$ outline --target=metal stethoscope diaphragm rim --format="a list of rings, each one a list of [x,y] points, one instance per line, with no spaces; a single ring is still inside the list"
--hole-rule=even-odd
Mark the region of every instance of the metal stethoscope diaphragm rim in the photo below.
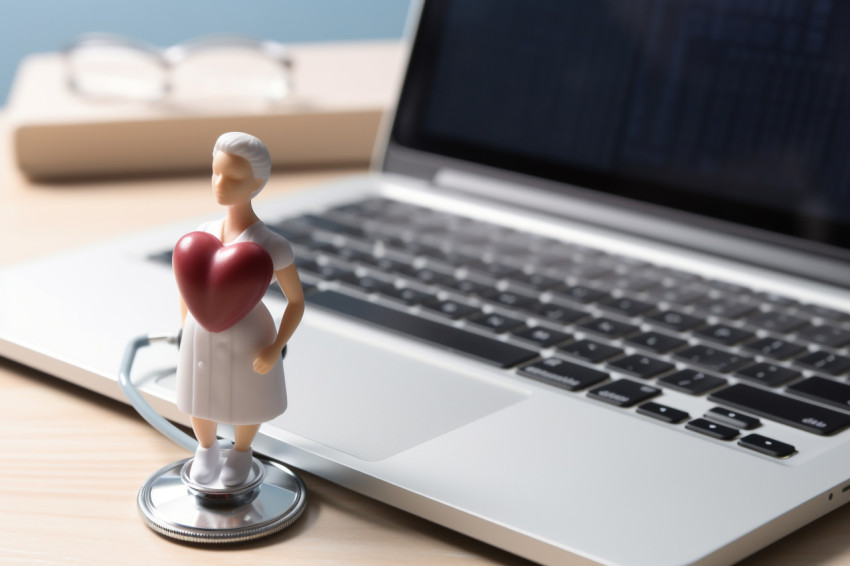
[[[246,484],[232,488],[201,486],[193,483],[188,477],[192,457],[169,464],[151,475],[139,491],[137,505],[142,518],[149,528],[166,537],[183,542],[206,544],[244,543],[269,536],[287,528],[295,522],[305,510],[307,501],[306,486],[300,477],[284,465],[269,460],[253,457],[252,472]],[[179,429],[155,411],[139,393],[130,377],[134,360],[139,350],[156,342],[178,344],[177,336],[145,336],[134,338],[126,347],[119,372],[119,385],[139,414],[155,428],[176,443],[193,453],[197,447],[197,441]],[[223,447],[223,457],[227,452],[229,447]]]

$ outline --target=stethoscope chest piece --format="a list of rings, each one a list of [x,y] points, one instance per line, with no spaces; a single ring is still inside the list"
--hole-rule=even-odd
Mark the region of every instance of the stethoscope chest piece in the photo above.
[[[192,459],[188,458],[168,465],[151,476],[139,492],[137,502],[140,513],[148,526],[164,536],[186,542],[212,544],[247,542],[274,534],[290,526],[304,511],[306,503],[306,488],[302,480],[286,467],[274,462],[254,458],[248,478],[242,485],[232,488],[216,485],[205,486],[194,483],[189,476]]]

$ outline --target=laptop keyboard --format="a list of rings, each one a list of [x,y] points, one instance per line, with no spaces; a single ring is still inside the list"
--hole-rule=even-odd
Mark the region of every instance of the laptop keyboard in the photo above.
[[[625,408],[637,406],[637,413],[672,424],[685,423],[686,429],[781,459],[797,453],[794,447],[780,440],[749,433],[764,418],[817,435],[832,435],[850,427],[850,351],[850,314],[837,310],[586,247],[388,199],[373,198],[337,207],[322,214],[306,214],[267,225],[291,241],[309,304],[396,332],[607,404]],[[706,398],[719,406],[695,417],[662,402],[664,389]],[[170,262],[169,251],[154,256]],[[269,292],[281,293],[275,283]]]

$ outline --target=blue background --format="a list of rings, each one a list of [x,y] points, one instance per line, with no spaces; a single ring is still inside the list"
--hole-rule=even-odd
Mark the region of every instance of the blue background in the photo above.
[[[92,32],[117,33],[164,47],[198,36],[212,34],[238,34],[288,43],[322,41],[401,38],[410,0],[134,0],[18,0],[4,3],[0,10],[0,105],[4,104],[19,60],[32,52],[59,50],[81,34]]]

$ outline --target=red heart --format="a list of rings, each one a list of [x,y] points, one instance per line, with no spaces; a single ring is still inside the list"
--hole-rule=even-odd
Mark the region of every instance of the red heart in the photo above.
[[[260,302],[273,276],[273,262],[267,251],[253,242],[242,242],[223,245],[219,239],[209,233],[197,231],[184,235],[174,248],[173,267],[180,293],[189,311],[201,326],[211,332],[220,332],[236,324]]]

